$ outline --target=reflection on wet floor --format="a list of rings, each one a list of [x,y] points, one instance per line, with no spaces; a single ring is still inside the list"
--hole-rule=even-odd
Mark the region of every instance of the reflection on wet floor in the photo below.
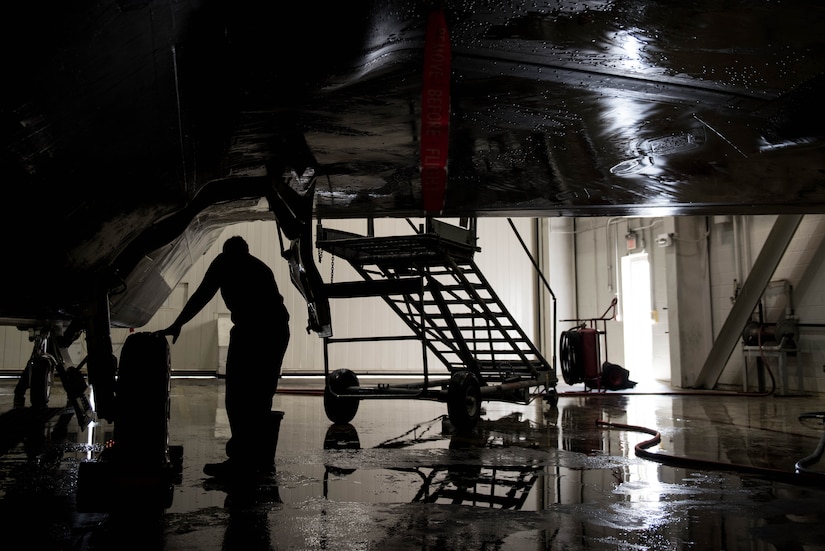
[[[80,432],[70,409],[62,409],[60,391],[53,393],[50,410],[12,409],[13,380],[0,382],[0,512],[5,530],[2,548],[71,549],[383,549],[468,550],[601,549],[821,549],[825,533],[825,469],[813,460],[804,481],[790,478],[798,461],[816,452],[824,428],[819,413],[821,397],[719,396],[632,392],[599,394],[563,393],[556,408],[538,399],[526,406],[486,401],[481,423],[469,434],[458,434],[451,428],[444,404],[420,400],[364,400],[350,425],[331,425],[318,392],[278,394],[275,408],[285,411],[278,444],[276,476],[272,484],[249,487],[223,487],[201,473],[202,464],[222,460],[229,429],[223,404],[223,382],[213,379],[173,379],[170,443],[184,447],[183,471],[171,506],[163,512],[78,513],[75,500],[78,464],[92,458],[112,435],[109,423],[95,424]],[[648,449],[654,459],[638,458],[635,448],[652,437],[631,427],[644,427],[660,434],[661,441]]]

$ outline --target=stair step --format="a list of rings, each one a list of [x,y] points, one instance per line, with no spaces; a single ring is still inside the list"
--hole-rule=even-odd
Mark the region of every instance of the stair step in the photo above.
[[[483,376],[502,381],[514,374],[518,376],[549,368],[546,361],[498,298],[470,257],[450,257],[451,251],[424,250],[430,242],[418,243],[419,239],[374,241],[366,239],[347,241],[350,263],[370,283],[361,285],[349,284],[331,288],[344,296],[351,294],[379,294],[417,335],[423,335],[427,346],[452,371],[466,368],[465,361],[470,355]],[[414,285],[416,281],[423,282],[423,288]],[[408,262],[413,252],[416,262]],[[378,285],[374,281],[387,281]]]

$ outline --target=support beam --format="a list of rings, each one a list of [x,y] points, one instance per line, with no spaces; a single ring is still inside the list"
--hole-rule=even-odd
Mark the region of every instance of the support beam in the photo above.
[[[723,325],[717,338],[694,385],[695,388],[711,389],[715,387],[729,358],[739,341],[743,329],[750,318],[793,237],[804,215],[781,215],[776,220],[770,233],[742,287],[735,303]]]

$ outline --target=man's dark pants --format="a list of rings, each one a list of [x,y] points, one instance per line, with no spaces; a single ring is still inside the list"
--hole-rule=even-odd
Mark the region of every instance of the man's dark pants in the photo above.
[[[231,330],[227,358],[225,405],[231,429],[231,437],[226,446],[226,453],[232,460],[254,468],[272,468],[277,440],[277,427],[273,429],[270,413],[290,335],[287,323],[267,326],[256,325],[247,327],[236,325]]]

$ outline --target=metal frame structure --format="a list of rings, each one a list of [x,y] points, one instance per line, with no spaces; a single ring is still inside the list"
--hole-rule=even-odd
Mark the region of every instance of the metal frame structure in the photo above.
[[[331,299],[380,296],[411,330],[411,335],[391,337],[324,338],[325,402],[328,417],[335,422],[348,423],[356,413],[358,400],[368,398],[420,398],[447,402],[451,422],[458,428],[472,427],[478,421],[481,400],[527,403],[531,401],[530,387],[544,387],[545,399],[557,401],[555,367],[548,362],[513,317],[474,262],[474,254],[480,250],[475,244],[475,225],[465,228],[430,219],[426,228],[411,235],[382,237],[360,235],[318,226],[316,246],[349,262],[364,281],[325,284],[326,295]],[[361,387],[354,373],[348,370],[330,370],[329,346],[336,343],[379,341],[383,340],[420,340],[422,344],[423,381],[410,384]],[[447,367],[447,378],[431,377],[426,352],[430,352]]]

